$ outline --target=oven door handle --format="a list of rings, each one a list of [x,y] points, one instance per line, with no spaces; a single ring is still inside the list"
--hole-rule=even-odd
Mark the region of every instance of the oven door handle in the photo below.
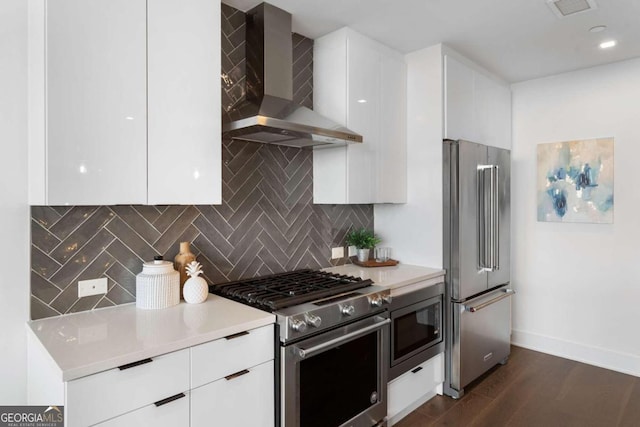
[[[389,318],[358,330],[328,341],[306,349],[294,345],[294,350],[301,359],[312,356],[328,348],[334,347],[340,344],[365,335],[372,331],[379,329],[392,322]]]

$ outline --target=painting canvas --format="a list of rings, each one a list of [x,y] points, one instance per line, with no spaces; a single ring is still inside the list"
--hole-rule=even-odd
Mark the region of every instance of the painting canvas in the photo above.
[[[614,138],[599,138],[597,139],[581,140],[553,143],[539,144],[537,153],[538,161],[538,221],[555,222],[612,223],[614,208]]]

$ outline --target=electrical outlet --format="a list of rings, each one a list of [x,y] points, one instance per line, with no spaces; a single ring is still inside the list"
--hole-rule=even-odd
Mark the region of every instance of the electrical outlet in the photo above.
[[[108,290],[108,283],[107,278],[101,278],[97,279],[78,281],[78,298],[95,295],[102,294],[106,294]]]
[[[333,249],[332,247],[332,252],[331,259],[336,259],[343,258],[344,256],[344,247],[334,247]]]
[[[354,246],[349,246],[348,249],[348,257],[356,256],[357,254],[357,248]]]

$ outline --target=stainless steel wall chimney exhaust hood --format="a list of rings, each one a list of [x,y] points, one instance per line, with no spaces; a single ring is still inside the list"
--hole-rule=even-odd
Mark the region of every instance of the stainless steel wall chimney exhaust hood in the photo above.
[[[241,140],[282,145],[294,147],[307,147],[332,144],[337,145],[362,142],[362,136],[357,134],[308,108],[292,103],[293,96],[291,14],[267,3],[263,3],[247,12],[246,23],[246,64],[247,68],[246,87],[246,101],[235,107],[228,114],[232,121],[223,122],[223,136]]]

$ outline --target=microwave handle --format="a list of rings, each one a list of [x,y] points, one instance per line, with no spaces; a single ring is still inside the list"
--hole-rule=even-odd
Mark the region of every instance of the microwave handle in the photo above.
[[[295,350],[301,359],[312,356],[328,348],[334,347],[350,340],[363,336],[372,331],[379,329],[392,322],[389,318],[384,320],[350,333],[309,348],[294,347],[294,352]]]

